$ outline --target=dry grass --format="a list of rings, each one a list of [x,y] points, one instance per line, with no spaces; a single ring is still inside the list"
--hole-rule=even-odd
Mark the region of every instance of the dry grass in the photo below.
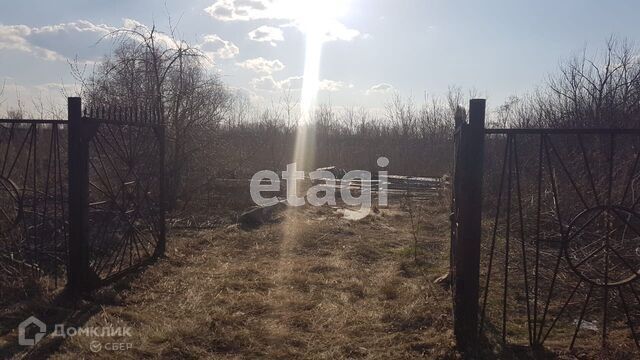
[[[422,236],[427,240],[440,239],[439,246],[430,245],[420,250],[422,260],[416,263],[412,257],[413,238],[407,214],[396,207],[357,222],[344,221],[330,208],[309,208],[289,211],[282,221],[247,233],[234,226],[208,232],[184,232],[174,234],[166,258],[133,280],[114,290],[103,290],[97,300],[103,305],[83,326],[126,326],[132,328],[132,338],[101,338],[101,342],[130,342],[134,347],[128,351],[92,353],[89,349],[92,337],[69,337],[52,357],[56,359],[121,357],[133,359],[144,358],[302,358],[323,359],[346,358],[456,358],[451,328],[449,293],[431,282],[447,268],[446,246],[447,222],[446,213],[436,205],[423,205],[422,227],[434,230]]]

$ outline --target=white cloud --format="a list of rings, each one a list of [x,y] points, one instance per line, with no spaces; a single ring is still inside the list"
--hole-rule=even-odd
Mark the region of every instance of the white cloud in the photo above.
[[[250,84],[253,88],[257,90],[270,91],[275,91],[280,89],[280,86],[278,82],[274,80],[273,76],[265,76],[263,77],[257,78],[250,80]]]
[[[395,89],[393,86],[387,83],[381,83],[371,87],[367,92],[368,95],[376,93],[388,93],[394,91]]]
[[[202,42],[196,46],[207,55],[211,59],[230,59],[234,57],[239,54],[239,48],[233,43],[229,41],[225,40],[214,34],[204,35]]]
[[[31,27],[24,25],[0,25],[0,50],[12,50],[30,53],[46,60],[63,60],[76,58],[80,61],[95,61],[112,51],[113,42],[108,40],[114,36],[114,32],[122,29],[133,30],[146,34],[150,32],[151,28],[134,19],[124,18],[122,27],[115,27],[103,24],[95,24],[85,20],[38,27]],[[221,39],[218,35],[212,34],[203,37],[201,42],[194,46],[212,59],[229,59],[235,57],[239,52],[239,48],[231,42]],[[167,34],[155,31],[156,41],[170,48],[176,48],[179,44]],[[119,33],[123,36],[134,36]]]
[[[294,27],[306,33],[302,19],[314,16],[313,10],[327,9],[327,6],[333,6],[338,7],[347,3],[343,0],[317,0],[313,3],[310,3],[298,0],[217,0],[211,5],[203,10],[215,19],[226,22],[239,21],[272,20],[278,20],[287,22],[280,27]],[[367,37],[357,30],[349,28],[337,20],[333,19],[327,19],[328,23],[323,25],[326,30],[324,32],[324,41],[334,41],[339,40],[346,41],[350,41],[360,37]],[[330,4],[325,4],[324,1],[330,1]]]
[[[298,90],[302,89],[303,83],[303,77],[301,76],[296,76],[294,77],[290,77],[286,79],[279,82],[280,88],[282,90]]]
[[[330,26],[328,28],[324,35],[326,41],[335,41],[339,40],[344,41],[351,41],[361,36],[361,33],[357,30],[348,28],[343,24],[336,21]],[[369,35],[362,35],[365,39]]]
[[[228,88],[234,95],[232,106],[238,107],[240,112],[242,112],[247,104],[257,105],[258,104],[263,104],[267,102],[267,99],[252,90],[243,87],[239,87],[229,86]]]
[[[338,81],[328,80],[325,79],[320,82],[319,87],[321,91],[336,92],[345,89],[354,87],[354,85],[342,81]]]
[[[96,60],[107,52],[106,44],[99,41],[117,29],[117,28],[102,24],[94,24],[84,19],[79,21],[39,27],[31,27],[24,25],[0,25],[0,49],[15,50],[30,53],[47,60],[63,60],[76,57],[80,60]]]
[[[14,25],[10,26],[0,25],[0,50],[15,50],[25,52],[35,53],[42,57],[52,60],[56,59],[56,54],[48,50],[37,47],[31,44],[26,38],[31,34],[32,29],[24,25]]]
[[[252,87],[257,90],[267,91],[274,92],[272,91],[291,90],[301,90],[303,83],[303,77],[299,76],[289,77],[280,81],[276,80],[270,75],[254,79],[251,82]],[[335,92],[354,87],[353,85],[345,82],[325,79],[320,82],[319,87],[321,91]]]
[[[248,33],[249,39],[258,42],[267,42],[273,46],[277,46],[277,42],[281,42],[284,41],[284,36],[283,31],[279,28],[264,25]]]
[[[214,4],[206,8],[205,11],[211,16],[218,20],[225,21],[243,21],[272,18],[273,15],[269,15],[269,8],[273,5],[271,0],[217,0]]]
[[[300,90],[302,87],[302,83],[303,79],[301,76],[291,77],[285,79],[280,81],[275,80],[272,76],[265,76],[251,80],[250,85],[256,90],[268,91],[270,92],[284,90]]]
[[[238,55],[240,50],[233,42],[225,40],[216,34],[208,34],[201,37],[201,41],[193,46],[195,48],[201,51],[205,56],[209,58],[212,62],[217,59],[231,59]],[[175,39],[168,35],[157,31],[153,34],[159,42],[163,43],[164,46],[175,49],[179,46],[188,47],[188,44]],[[125,17],[123,29],[136,30],[145,34],[150,33],[151,29],[147,26],[135,20],[126,18]]]
[[[277,60],[268,60],[264,58],[260,57],[259,58],[251,59],[235,64],[238,66],[258,73],[270,75],[276,72],[283,70],[285,67],[281,61]]]
[[[152,29],[146,25],[136,20],[128,18],[123,18],[123,27],[120,29],[134,30],[143,34],[146,36],[150,36]],[[170,49],[175,49],[180,45],[184,46],[188,45],[183,42],[175,40],[170,36],[155,29],[154,34],[155,41]],[[138,40],[140,39],[130,34],[129,34],[131,38]]]

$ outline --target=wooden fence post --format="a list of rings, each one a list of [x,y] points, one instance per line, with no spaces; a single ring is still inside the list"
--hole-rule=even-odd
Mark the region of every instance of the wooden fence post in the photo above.
[[[89,275],[89,219],[88,215],[89,207],[89,144],[85,135],[85,128],[82,118],[82,107],[81,98],[71,96],[68,100],[68,186],[69,228],[68,253],[69,257],[68,276],[68,287],[75,293],[87,290]]]
[[[457,211],[457,227],[453,246],[454,266],[453,276],[454,306],[454,331],[458,347],[464,351],[473,351],[477,349],[478,337],[479,289],[481,226],[482,214],[482,182],[483,174],[485,115],[486,100],[482,99],[475,99],[470,101],[469,114],[469,124],[459,124],[459,144],[454,183],[456,183],[454,207]]]

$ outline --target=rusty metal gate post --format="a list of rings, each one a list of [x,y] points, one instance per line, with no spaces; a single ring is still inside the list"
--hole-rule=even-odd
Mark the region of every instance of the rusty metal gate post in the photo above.
[[[458,124],[459,138],[456,163],[455,183],[455,202],[454,206],[456,218],[453,223],[456,228],[452,246],[453,264],[454,331],[458,347],[464,351],[473,351],[477,349],[478,341],[479,287],[482,196],[483,162],[484,156],[485,117],[486,99],[474,99],[470,101],[469,116],[469,124]]]
[[[82,105],[81,98],[71,96],[68,100],[68,184],[69,230],[68,253],[69,257],[68,276],[68,287],[73,292],[80,292],[88,289],[89,269],[89,215],[89,142],[87,138],[82,116]]]

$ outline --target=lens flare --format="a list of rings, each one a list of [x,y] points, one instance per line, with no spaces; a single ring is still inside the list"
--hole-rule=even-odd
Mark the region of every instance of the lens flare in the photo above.
[[[334,27],[339,24],[338,19],[346,15],[349,7],[349,0],[295,0],[290,4],[296,13],[296,21],[299,27],[306,35],[305,65],[300,102],[300,116],[298,124],[296,144],[293,161],[297,163],[300,170],[310,170],[314,167],[315,149],[315,131],[311,119],[316,104],[320,83],[320,70],[323,44]]]
[[[315,104],[320,82],[320,69],[323,45],[327,37],[338,22],[338,19],[347,13],[349,2],[348,0],[306,0],[304,1],[296,0],[297,6],[299,6],[297,20],[299,26],[306,36],[305,64],[303,81],[303,85],[300,104],[301,108],[301,122],[304,124],[309,122]]]
[[[346,14],[350,0],[285,0],[290,6],[287,10],[295,12],[296,25],[306,34],[305,64],[300,102],[300,115],[297,130],[293,160],[297,165],[298,170],[309,171],[314,170],[316,143],[315,129],[312,119],[320,84],[320,70],[323,44],[331,33],[334,26],[339,25],[338,19]],[[299,235],[299,228],[294,211],[289,211],[287,218],[283,223],[283,240],[281,246],[281,254],[288,254]],[[278,267],[280,274],[292,271],[283,257],[282,263]],[[303,187],[297,184],[298,196],[303,195]]]

